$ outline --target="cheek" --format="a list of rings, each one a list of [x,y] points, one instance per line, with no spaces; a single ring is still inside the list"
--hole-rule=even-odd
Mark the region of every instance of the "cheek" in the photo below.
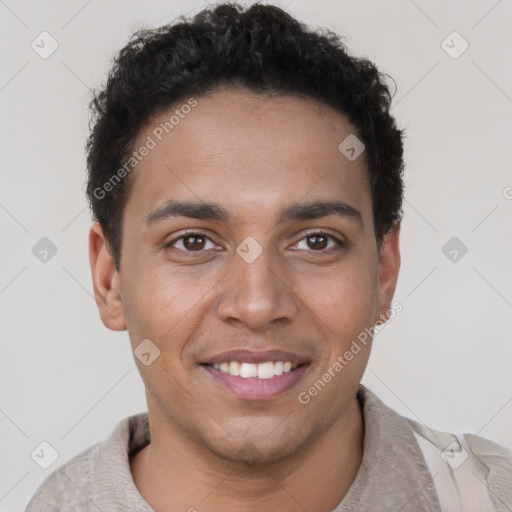
[[[123,302],[127,324],[132,342],[135,346],[144,339],[148,338],[154,341],[160,348],[164,356],[181,350],[186,341],[197,326],[205,306],[208,302],[209,292],[213,292],[216,279],[210,279],[207,274],[194,275],[190,272],[181,272],[175,268],[158,266],[146,266],[139,267],[130,274],[131,278],[123,289]]]
[[[303,272],[297,280],[298,286],[298,295],[308,307],[320,321],[319,326],[324,329],[329,337],[334,336],[344,338],[356,335],[366,327],[373,323],[378,305],[377,280],[377,269],[363,258],[356,259],[352,261],[318,271],[307,273]]]

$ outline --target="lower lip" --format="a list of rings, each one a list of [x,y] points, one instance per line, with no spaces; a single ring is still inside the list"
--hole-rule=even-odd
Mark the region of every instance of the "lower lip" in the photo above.
[[[277,376],[268,379],[250,378],[244,378],[230,374],[206,365],[201,365],[214,379],[225,386],[236,396],[243,399],[267,399],[275,397],[289,390],[297,384],[309,367],[309,364],[302,364],[295,369]]]

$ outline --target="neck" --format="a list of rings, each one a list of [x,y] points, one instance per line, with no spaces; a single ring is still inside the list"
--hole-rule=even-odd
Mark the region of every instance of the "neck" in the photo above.
[[[355,397],[343,416],[329,428],[292,455],[281,461],[255,467],[234,463],[198,449],[196,444],[185,436],[178,443],[174,430],[172,436],[151,427],[151,443],[133,457],[130,463],[134,481],[140,493],[156,512],[175,510],[207,510],[212,512],[278,510],[284,512],[300,510],[331,511],[339,504],[354,481],[362,459],[363,451],[364,427],[359,401]]]

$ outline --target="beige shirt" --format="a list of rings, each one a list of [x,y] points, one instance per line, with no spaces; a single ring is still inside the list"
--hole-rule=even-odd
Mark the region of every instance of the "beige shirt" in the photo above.
[[[383,511],[418,512],[441,512],[435,480],[439,475],[432,477],[412,427],[414,422],[399,415],[388,407],[364,386],[360,385],[357,395],[363,412],[365,430],[363,459],[355,480],[345,496],[333,512],[379,512]],[[155,512],[138,492],[130,470],[130,457],[151,442],[147,413],[140,413],[121,420],[107,441],[96,444],[85,450],[57,469],[46,478],[28,504],[25,512],[51,512],[76,510],[86,512]],[[499,449],[500,453],[508,452],[502,447],[488,440],[477,437],[486,467],[492,466],[488,475],[489,482],[482,482],[488,487],[496,512],[512,510],[511,492],[512,486],[512,468],[508,455],[494,463],[493,452]]]

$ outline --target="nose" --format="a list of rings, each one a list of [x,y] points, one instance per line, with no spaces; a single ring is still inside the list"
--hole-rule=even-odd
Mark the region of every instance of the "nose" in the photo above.
[[[299,302],[298,298],[293,292],[288,272],[286,272],[284,262],[280,262],[277,255],[272,255],[270,250],[264,250],[253,262],[248,262],[237,254],[234,255],[233,268],[222,282],[223,288],[217,303],[217,313],[220,319],[235,326],[241,326],[254,331],[264,332],[279,324],[283,324],[293,322],[297,315]]]

